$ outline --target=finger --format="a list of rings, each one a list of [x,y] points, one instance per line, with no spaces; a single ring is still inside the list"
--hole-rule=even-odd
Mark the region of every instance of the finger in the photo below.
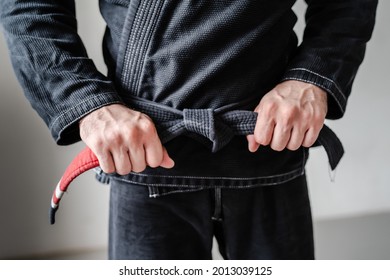
[[[303,140],[305,136],[305,131],[302,131],[302,130],[295,127],[294,126],[291,132],[291,136],[287,144],[286,148],[292,151],[294,151],[298,149],[302,146]]]
[[[153,168],[160,166],[160,165],[163,160],[163,147],[158,137],[158,136],[151,138],[147,143],[143,144],[145,145],[145,156],[147,165]]]
[[[266,119],[262,117],[258,117],[254,133],[254,136],[256,143],[265,146],[270,144],[273,136],[274,126],[275,126],[274,122],[270,120],[266,120]]]
[[[123,148],[116,150],[112,151],[112,157],[114,161],[115,167],[115,172],[119,174],[120,175],[125,175],[131,172],[132,168],[132,165],[129,156],[128,150],[124,148]]]
[[[255,139],[254,135],[247,135],[248,147],[249,151],[252,152],[256,152],[260,146],[261,145],[257,143]]]
[[[115,166],[114,161],[110,152],[108,151],[97,152],[93,151],[97,157],[99,162],[100,167],[103,171],[104,172],[109,174],[110,173],[114,173],[116,169],[115,170]]]
[[[140,145],[138,146],[133,145],[129,150],[129,155],[131,163],[132,169],[132,171],[137,172],[141,172],[145,170],[146,166],[145,152],[144,147]]]
[[[173,168],[175,164],[175,163],[171,157],[169,155],[166,149],[165,148],[164,146],[163,149],[163,158],[161,163],[160,166],[164,168]]]
[[[275,127],[273,132],[272,139],[270,145],[273,150],[278,151],[282,151],[286,146],[290,138],[291,134],[291,130],[292,128],[288,126],[282,125],[279,122]]]
[[[302,143],[302,146],[307,147],[307,148],[313,146],[313,145],[317,139],[319,135],[320,130],[318,129],[310,128],[306,133]]]

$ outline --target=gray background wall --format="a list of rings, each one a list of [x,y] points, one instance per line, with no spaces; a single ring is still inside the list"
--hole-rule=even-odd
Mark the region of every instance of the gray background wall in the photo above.
[[[377,23],[373,38],[369,45],[364,63],[358,74],[345,116],[342,120],[327,122],[337,133],[344,143],[346,153],[335,175],[335,182],[331,182],[325,152],[321,149],[313,149],[307,167],[315,228],[318,258],[390,258],[390,241],[385,233],[390,232],[390,133],[388,121],[390,117],[390,96],[388,86],[390,75],[388,68],[390,61],[390,38],[388,30],[390,19],[387,15],[390,10],[390,1],[381,1],[378,8]],[[45,257],[59,253],[85,251],[105,248],[107,243],[108,187],[95,182],[92,172],[74,181],[69,193],[65,196],[58,216],[59,222],[54,226],[49,226],[47,215],[52,191],[66,166],[84,145],[78,144],[67,147],[57,147],[50,136],[48,130],[26,101],[12,71],[3,37],[0,37],[0,179],[0,259],[14,258]],[[97,1],[85,1],[77,0],[80,32],[90,55],[104,74],[105,70],[101,55],[101,40],[104,24],[98,11]],[[295,8],[301,16],[306,5],[299,1]],[[82,198],[94,191],[93,199],[85,203]],[[302,19],[297,26],[298,33],[302,32],[303,24]]]

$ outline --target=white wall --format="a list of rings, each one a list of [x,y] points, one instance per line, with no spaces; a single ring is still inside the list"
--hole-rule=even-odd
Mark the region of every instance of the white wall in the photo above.
[[[79,144],[68,147],[57,147],[52,140],[46,127],[36,114],[32,111],[14,77],[9,61],[3,36],[0,40],[0,173],[2,180],[0,187],[0,259],[66,250],[86,249],[106,246],[107,232],[108,187],[95,182],[92,172],[76,180],[63,200],[58,215],[58,224],[49,226],[47,215],[52,191],[67,164],[83,146]],[[390,118],[390,96],[387,84],[390,79],[390,72],[387,68],[390,62],[390,40],[388,30],[390,18],[386,16],[386,11],[390,11],[390,1],[380,1],[376,30],[368,49],[365,61],[359,72],[348,107],[345,119],[328,123],[338,134],[345,146],[346,154],[337,170],[335,183],[330,182],[325,152],[321,149],[313,150],[308,165],[309,180],[314,219],[324,219],[358,215],[375,212],[390,212],[390,163],[390,131],[387,122]],[[96,1],[83,1],[77,0],[80,32],[87,46],[89,53],[101,71],[105,71],[101,56],[101,37],[104,25],[99,15]],[[295,10],[301,15],[305,4],[299,3]],[[93,199],[84,203],[83,198],[93,191]],[[296,29],[301,30],[303,25],[301,21]]]
[[[343,142],[346,151],[345,155],[336,171],[335,184],[329,181],[325,154],[323,150],[313,150],[308,166],[309,181],[312,200],[313,214],[316,219],[330,218],[379,212],[390,212],[390,111],[389,107],[390,101],[390,91],[389,87],[390,77],[389,67],[390,63],[390,35],[389,31],[390,21],[389,13],[390,9],[390,1],[379,1],[376,26],[374,32],[373,37],[368,46],[365,59],[358,73],[348,105],[346,115],[342,120],[328,122]]]
[[[1,36],[0,43],[0,143],[0,176],[2,180],[0,187],[0,259],[18,256],[37,254],[62,250],[75,250],[93,248],[106,246],[107,241],[108,199],[108,186],[97,183],[92,172],[76,180],[64,197],[60,209],[57,214],[58,222],[53,226],[49,225],[48,214],[52,192],[68,163],[83,148],[82,144],[65,147],[57,147],[52,139],[48,130],[42,121],[32,109],[24,97],[21,89],[17,83],[10,65],[3,36]],[[94,58],[98,67],[105,73],[105,69],[101,53],[101,40],[104,28],[104,23],[100,16],[97,5],[97,1],[77,1],[80,32],[87,46],[89,55]],[[88,196],[94,199],[85,202],[82,198]],[[87,195],[93,191],[95,195]]]

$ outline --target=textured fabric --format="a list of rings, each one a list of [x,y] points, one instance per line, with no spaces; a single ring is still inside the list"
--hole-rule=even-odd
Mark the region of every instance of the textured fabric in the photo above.
[[[161,196],[157,198],[151,198],[147,188],[115,180],[111,182],[109,249],[109,259],[211,259],[211,254],[213,235],[217,238],[220,252],[225,259],[314,259],[313,233],[309,201],[305,176],[301,176],[286,183],[275,186],[242,189],[206,189],[190,192],[177,192],[168,196]]]
[[[249,135],[254,133],[257,117],[257,113],[252,111],[238,110],[226,111],[226,107],[224,110],[200,109],[194,109],[174,110],[169,107],[138,98],[134,98],[132,104],[135,109],[150,116],[156,125],[161,142],[165,143],[183,134],[186,134],[205,144],[214,153],[220,150],[230,142],[235,135]],[[331,169],[334,170],[339,162],[344,152],[341,142],[333,132],[325,125],[324,125],[314,146],[322,145],[325,149],[328,156]]]
[[[201,1],[100,0],[100,10],[107,24],[103,45],[108,71],[107,77],[99,73],[87,54],[77,31],[74,1],[33,0],[29,1],[0,0],[0,20],[9,46],[11,59],[17,76],[29,101],[46,123],[58,144],[70,144],[80,140],[77,121],[90,112],[111,103],[122,103],[132,108],[135,96],[183,111],[188,120],[198,108],[205,115],[210,115],[210,111],[226,107],[243,110],[253,110],[264,95],[280,81],[293,79],[315,84],[327,91],[329,103],[328,118],[338,118],[343,115],[354,78],[363,59],[366,43],[370,38],[375,19],[376,0],[307,0],[306,26],[303,43],[297,47],[297,38],[293,30],[297,18],[291,8],[296,0],[235,0]],[[277,152],[263,146],[254,154],[249,153],[245,136],[236,136],[215,154],[191,138],[184,136],[169,141],[165,146],[177,165],[171,170],[149,168],[142,173],[123,178],[140,184],[182,187],[210,186],[243,187],[277,184],[303,174],[308,154],[306,149]],[[186,121],[187,129],[197,132],[199,128]]]
[[[339,118],[343,116],[352,85],[374,25],[377,0],[307,0],[306,27],[302,44],[297,45],[298,41],[293,29],[297,19],[291,8],[296,0],[184,0],[180,1],[158,0],[100,0],[100,10],[107,24],[103,45],[105,60],[108,67],[107,77],[99,73],[87,53],[78,35],[74,1],[32,0],[0,0],[0,20],[9,46],[11,59],[17,76],[29,101],[48,126],[55,141],[62,145],[79,141],[78,121],[92,111],[111,103],[122,103],[133,108],[135,98],[141,98],[181,112],[179,125],[191,136],[180,135],[164,145],[176,164],[173,169],[148,168],[142,173],[116,177],[111,189],[110,212],[110,258],[158,259],[199,258],[210,258],[212,236],[217,235],[223,256],[229,259],[292,259],[313,257],[313,248],[310,209],[303,173],[308,154],[306,147],[293,151],[274,152],[268,147],[262,147],[255,153],[249,153],[245,136],[230,136],[234,125],[224,125],[218,119],[217,111],[253,110],[264,95],[281,81],[294,79],[317,85],[328,92],[328,118]],[[336,155],[333,143],[324,141],[331,155]],[[211,140],[213,152],[198,141],[204,143]],[[165,111],[157,115],[165,119]],[[330,162],[338,161],[330,156]]]
[[[192,133],[192,137],[198,138],[207,145],[211,143],[211,148],[212,152],[216,152],[224,146],[228,144],[235,135],[244,135],[253,134],[257,117],[257,112],[234,110],[236,111],[221,112],[214,117],[215,112],[210,109],[186,109],[181,112],[177,110],[174,112],[169,107],[163,108],[161,105],[143,101],[138,99],[133,103],[139,111],[144,112],[153,118],[159,129],[159,135],[163,144],[183,134]],[[52,198],[50,214],[50,221],[53,225],[55,221],[55,212],[57,211],[60,200],[64,192],[66,192],[69,185],[75,178],[90,169],[98,167],[99,163],[97,158],[89,148],[87,148],[76,156],[66,170],[55,190]],[[325,125],[318,136],[317,145],[323,145],[328,155],[330,165],[332,169],[335,169],[344,152],[341,143],[333,132]],[[104,178],[105,183],[110,181]]]
[[[55,224],[55,214],[58,209],[60,201],[63,195],[67,190],[71,182],[81,174],[95,167],[99,166],[99,162],[97,158],[90,149],[85,149],[74,158],[69,166],[68,166],[56,187],[52,196],[50,209],[49,214],[49,219],[51,224]]]

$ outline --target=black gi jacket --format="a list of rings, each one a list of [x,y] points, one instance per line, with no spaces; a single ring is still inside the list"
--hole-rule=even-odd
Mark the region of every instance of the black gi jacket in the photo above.
[[[101,12],[107,24],[103,45],[108,71],[107,77],[98,72],[87,54],[77,33],[74,1],[55,1],[47,0],[21,1],[1,0],[0,16],[16,73],[30,102],[46,123],[58,144],[70,144],[79,140],[78,120],[93,110],[112,103],[124,103],[130,107],[135,107],[133,96],[180,110],[186,109],[225,108],[253,110],[264,94],[281,81],[292,79],[314,84],[328,91],[329,109],[327,118],[334,119],[342,117],[356,72],[364,56],[366,43],[370,38],[375,20],[376,0],[307,0],[306,26],[303,42],[299,46],[293,28],[297,18],[291,9],[296,0],[181,0],[100,0]],[[130,174],[122,179],[152,186],[189,187],[209,186],[242,187],[277,184],[303,174],[308,150],[303,148],[295,152],[289,151],[276,152],[265,146],[253,154],[248,152],[245,136],[236,136],[224,148],[214,153],[191,137],[179,136],[165,145],[177,165],[171,170],[149,168],[141,174]]]

